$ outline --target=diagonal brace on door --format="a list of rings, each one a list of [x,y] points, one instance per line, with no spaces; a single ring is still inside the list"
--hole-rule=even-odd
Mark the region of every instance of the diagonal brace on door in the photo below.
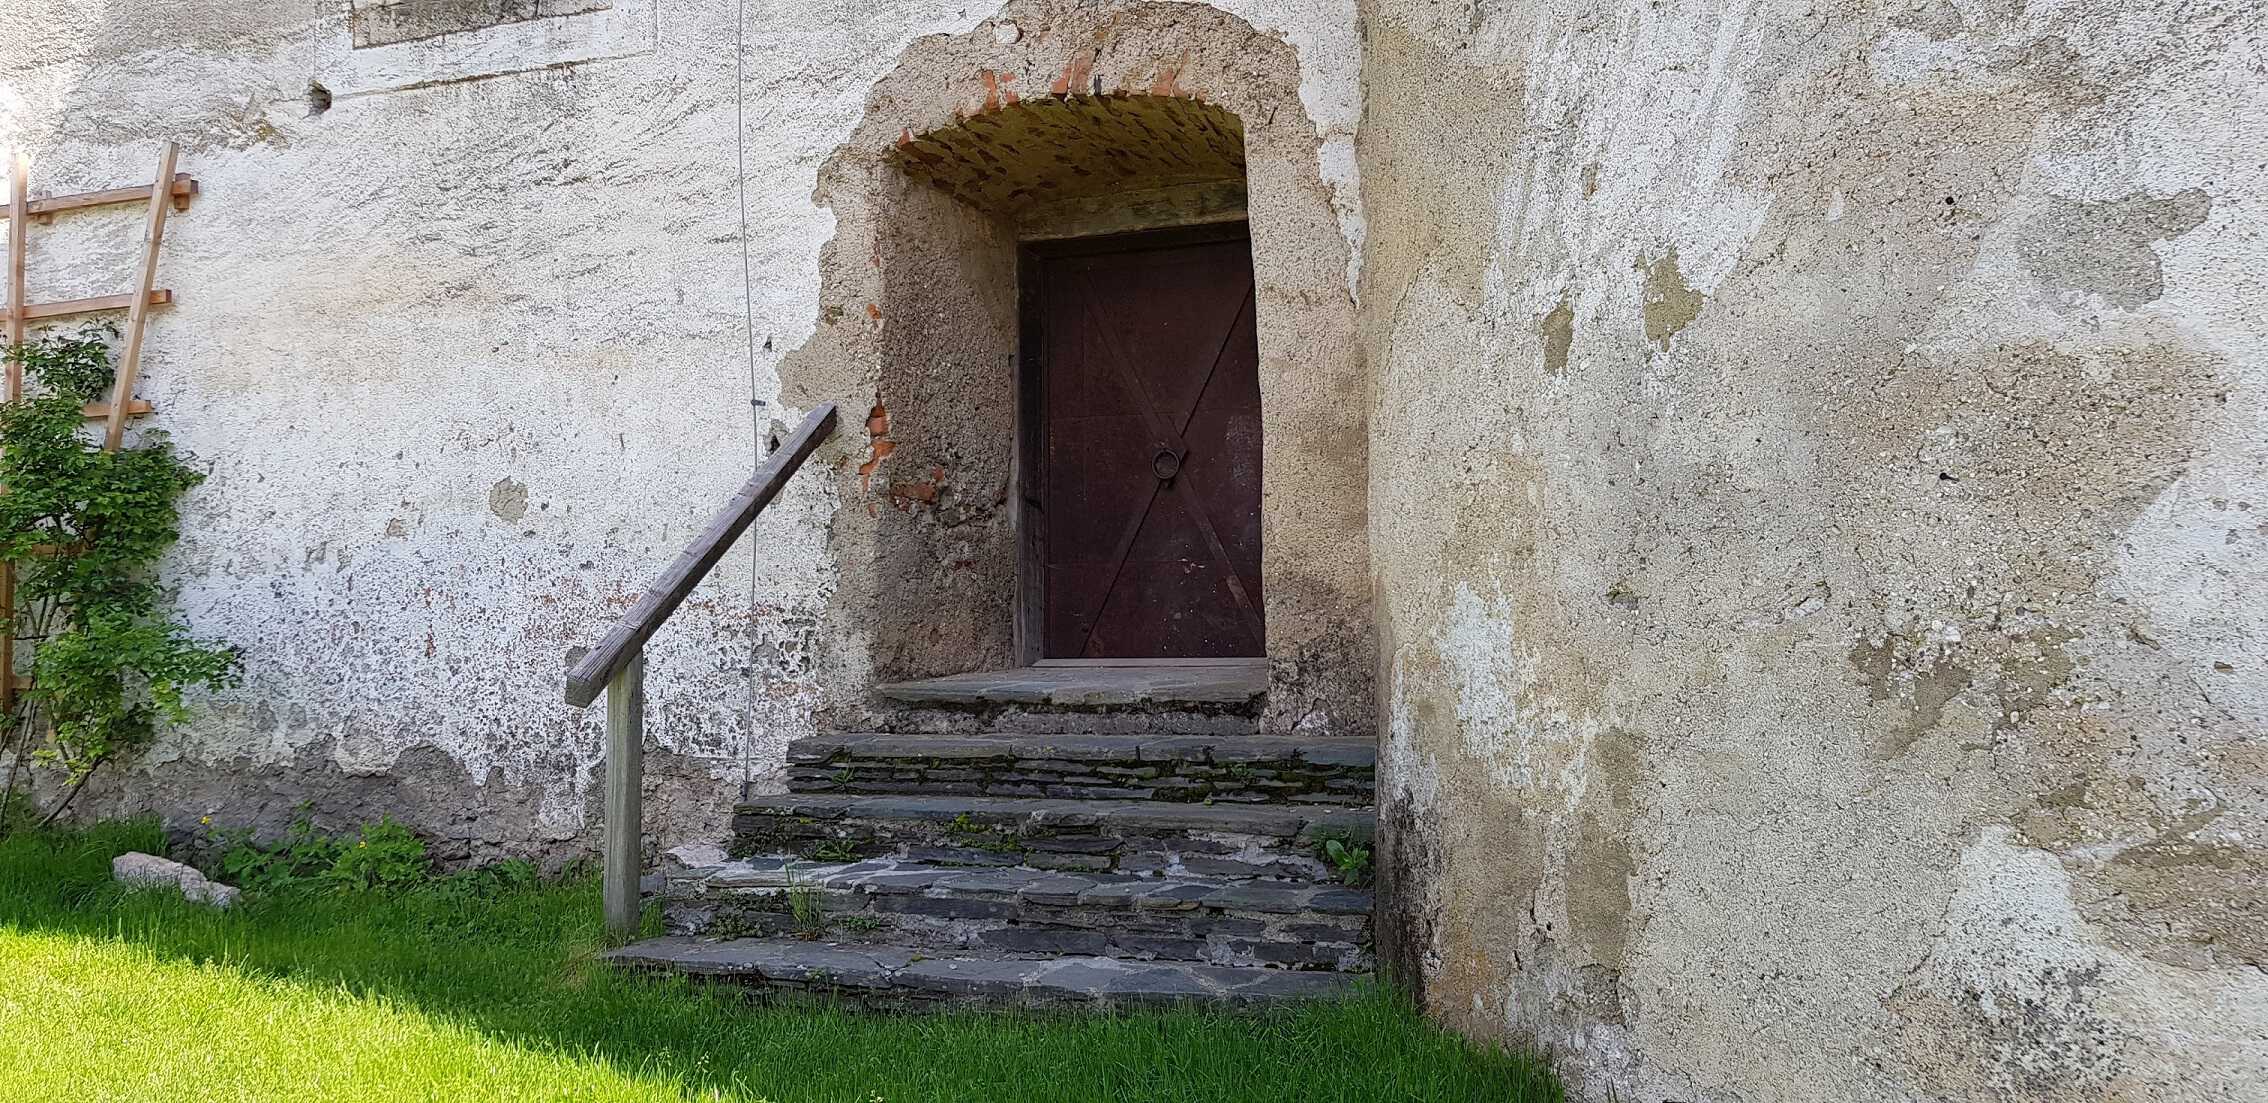
[[[1129,365],[1093,308],[1100,297],[1090,281],[1082,274],[1086,322],[1117,374],[1131,389],[1160,450],[1152,466],[1153,481],[1141,507],[1132,514],[1115,547],[1099,601],[1086,620],[1078,653],[1083,655],[1091,645],[1133,547],[1160,494],[1180,479],[1183,486],[1195,490],[1182,461],[1188,456],[1185,435],[1237,333],[1246,313],[1253,307],[1254,287],[1247,282],[1238,307],[1188,407],[1169,422],[1140,373]],[[1223,575],[1243,620],[1258,647],[1265,647],[1264,621],[1209,516],[1199,503],[1183,500],[1187,495],[1175,494],[1176,504],[1198,529]]]

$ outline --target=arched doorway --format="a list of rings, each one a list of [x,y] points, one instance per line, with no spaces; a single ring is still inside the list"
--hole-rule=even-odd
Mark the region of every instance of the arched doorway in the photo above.
[[[1300,112],[1298,60],[1286,43],[1201,4],[1012,4],[990,27],[918,41],[870,97],[867,117],[821,172],[818,193],[838,221],[824,254],[820,331],[781,366],[787,401],[872,397],[863,445],[846,459],[830,545],[841,579],[819,627],[823,726],[882,730],[895,721],[873,690],[911,680],[1073,663],[1239,664],[1262,694],[1268,729],[1368,732],[1374,657],[1365,549],[1364,392],[1342,228],[1321,174],[1317,133]]]
[[[1019,242],[1016,276],[1019,295],[1016,524],[1019,530],[1018,661],[1037,665],[1070,661],[1265,658],[1267,651],[1261,571],[1262,431],[1243,124],[1232,113],[1194,100],[1156,95],[1060,95],[1008,103],[943,129],[901,139],[895,158],[907,174],[1011,225]]]

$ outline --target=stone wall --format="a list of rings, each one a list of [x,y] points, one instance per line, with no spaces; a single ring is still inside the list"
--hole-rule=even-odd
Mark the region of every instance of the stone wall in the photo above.
[[[223,0],[117,12],[61,0],[0,7],[0,143],[31,150],[40,193],[107,186],[149,173],[158,137],[176,137],[204,192],[170,227],[142,391],[207,471],[164,577],[196,632],[248,647],[248,676],[85,805],[278,827],[304,802],[332,826],[392,813],[444,838],[449,857],[582,852],[594,819],[600,719],[558,703],[568,649],[592,641],[810,404],[844,402],[844,430],[650,648],[648,806],[655,848],[720,834],[737,785],[778,786],[786,745],[881,674],[1006,656],[998,575],[939,573],[998,540],[998,456],[955,457],[953,396],[992,395],[982,326],[940,344],[918,331],[943,310],[999,321],[1012,229],[891,174],[891,143],[1048,90],[1202,97],[1243,121],[1259,273],[1269,429],[1269,623],[1283,626],[1270,726],[1361,728],[1377,651],[1387,957],[1445,1022],[1552,1050],[1584,1099],[1684,1100],[2252,1099],[2268,1091],[2268,791],[2268,454],[2262,448],[2268,15],[2242,2],[1525,3],[1287,0],[752,5],[744,50],[734,3],[324,4]],[[123,207],[34,229],[33,291],[42,300],[121,291],[138,220]],[[947,601],[982,610],[984,626],[939,622]],[[932,281],[944,254],[983,278]]]
[[[1547,1046],[1588,1100],[2246,1100],[2268,1096],[2268,523],[2268,322],[2260,311],[2268,222],[2268,11],[2243,3],[1374,3],[1365,9],[1365,327],[1374,369],[1371,517],[1383,643],[1381,789],[1393,958],[1433,1012],[1466,1032]]]
[[[163,573],[193,631],[247,648],[247,681],[82,801],[89,814],[153,808],[172,819],[281,827],[303,803],[333,828],[391,812],[442,838],[451,858],[526,852],[564,860],[594,844],[602,716],[560,703],[568,650],[593,642],[747,475],[760,447],[822,399],[843,403],[842,430],[649,647],[647,810],[653,848],[722,835],[740,783],[777,788],[789,740],[810,734],[826,697],[856,698],[877,671],[1006,658],[982,628],[909,622],[879,580],[934,575],[975,550],[1005,464],[974,456],[948,496],[967,524],[939,524],[927,426],[873,384],[903,382],[908,411],[960,382],[905,358],[906,337],[849,345],[814,337],[883,322],[866,311],[901,310],[915,330],[948,289],[828,297],[822,281],[840,227],[820,171],[843,157],[862,121],[901,116],[947,125],[1010,75],[1042,91],[1083,51],[1089,92],[1186,64],[1104,24],[1133,5],[749,4],[742,50],[733,0],[302,4],[215,0],[115,10],[58,0],[0,4],[0,144],[33,154],[35,194],[88,190],[147,177],[167,136],[203,192],[169,227],[159,279],[177,298],[153,316],[141,390],[210,479],[185,501],[185,538]],[[1271,131],[1304,159],[1268,186],[1316,196],[1300,225],[1301,264],[1337,283],[1342,389],[1361,390],[1347,283],[1361,226],[1351,157],[1358,58],[1351,0],[1245,0],[1140,16],[1165,44],[1249,38],[1271,67]],[[39,301],[124,290],[140,212],[122,206],[33,228],[29,270]],[[1367,669],[1368,598],[1360,554],[1335,560],[1354,605],[1325,603],[1339,668]],[[1000,571],[964,571],[965,619],[1005,617]],[[904,69],[909,55],[964,62],[986,54],[1034,60],[1028,73]],[[950,289],[985,310],[1012,299],[1005,271]],[[969,355],[955,368],[982,384],[1007,379],[1005,361]],[[923,247],[998,245],[974,223]],[[1338,485],[1358,512],[1365,494],[1357,449]],[[896,71],[895,90],[934,99],[876,103],[877,87]],[[862,475],[884,433],[906,450]],[[1197,56],[1191,72],[1228,81],[1223,61]],[[875,533],[893,523],[921,531],[895,545]]]

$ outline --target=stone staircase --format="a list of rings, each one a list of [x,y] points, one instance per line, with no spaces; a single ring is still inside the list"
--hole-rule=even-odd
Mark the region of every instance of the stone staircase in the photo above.
[[[744,801],[733,819],[732,861],[664,875],[659,886],[669,935],[614,951],[617,962],[749,986],[765,995],[822,994],[887,1008],[976,1005],[1110,1007],[1174,1002],[1241,1008],[1335,995],[1371,969],[1371,896],[1327,856],[1329,842],[1366,854],[1372,833],[1373,744],[1367,739],[1262,737],[1211,712],[1205,734],[1176,734],[1085,709],[1061,712],[1057,720],[1114,734],[969,733],[964,701],[958,719],[941,732],[837,733],[799,741],[789,749],[788,793]]]

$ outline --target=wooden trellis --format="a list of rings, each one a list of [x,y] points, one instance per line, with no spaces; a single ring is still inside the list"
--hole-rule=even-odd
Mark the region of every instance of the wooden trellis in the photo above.
[[[88,419],[104,421],[104,450],[113,452],[122,445],[126,417],[150,414],[151,404],[132,398],[149,307],[172,302],[172,291],[154,287],[159,248],[169,210],[186,210],[199,188],[194,178],[176,171],[178,147],[169,141],[162,148],[152,184],[61,195],[35,200],[29,196],[29,161],[19,153],[13,163],[8,207],[8,259],[7,340],[10,347],[23,345],[32,321],[122,309],[128,311],[125,344],[108,403],[88,403],[83,411]],[[143,248],[133,290],[123,294],[41,303],[27,301],[26,246],[30,224],[67,211],[137,202],[147,204]],[[15,636],[16,612],[12,564],[0,563],[0,713],[11,712],[23,684],[16,676]],[[22,398],[24,381],[21,363],[12,360],[6,365],[5,400],[12,403]]]

